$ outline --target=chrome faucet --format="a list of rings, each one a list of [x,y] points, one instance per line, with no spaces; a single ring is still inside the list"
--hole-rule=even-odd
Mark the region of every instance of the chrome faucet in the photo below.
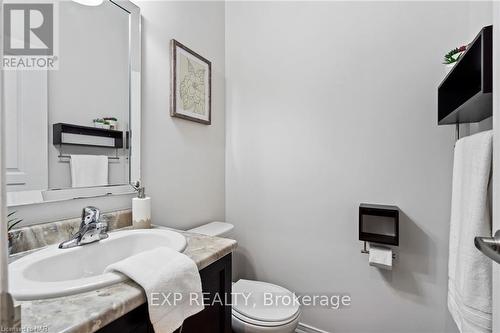
[[[99,209],[95,207],[90,206],[84,208],[82,212],[82,218],[79,231],[70,239],[59,244],[59,248],[64,249],[87,244],[95,242],[104,239],[108,238],[107,229],[107,223],[100,221],[100,213]]]

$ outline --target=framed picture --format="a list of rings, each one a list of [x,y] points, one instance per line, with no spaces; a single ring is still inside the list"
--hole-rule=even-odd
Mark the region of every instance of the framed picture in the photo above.
[[[170,96],[171,103],[170,110],[171,116],[185,119],[209,125],[211,124],[211,62],[187,47],[175,40],[171,40],[171,87]]]

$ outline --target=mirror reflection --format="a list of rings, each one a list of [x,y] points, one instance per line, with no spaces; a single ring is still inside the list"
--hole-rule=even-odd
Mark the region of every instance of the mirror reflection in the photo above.
[[[130,184],[129,145],[128,136],[130,125],[129,13],[110,1],[104,1],[100,6],[85,6],[73,1],[58,1],[59,16],[59,50],[58,69],[46,71],[5,71],[5,80],[7,180],[8,201],[17,203],[43,201],[47,190]]]

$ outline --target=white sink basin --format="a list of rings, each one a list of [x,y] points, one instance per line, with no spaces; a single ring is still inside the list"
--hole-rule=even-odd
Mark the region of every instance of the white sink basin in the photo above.
[[[9,276],[10,292],[16,300],[32,300],[59,297],[93,290],[127,280],[127,276],[117,273],[104,273],[105,268],[111,264],[141,252],[164,246],[182,252],[186,247],[187,243],[185,237],[178,232],[161,229],[151,229],[147,230],[131,230],[114,232],[109,234],[109,238],[94,243],[67,249],[59,249],[57,244],[26,256],[14,262],[9,265]]]

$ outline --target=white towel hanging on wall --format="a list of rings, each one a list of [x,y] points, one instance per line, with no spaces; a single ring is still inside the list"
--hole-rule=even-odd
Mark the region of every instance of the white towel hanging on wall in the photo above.
[[[492,131],[487,131],[463,138],[456,142],[454,158],[452,200],[450,227],[449,258],[448,307],[453,318],[461,332],[491,332],[492,326],[492,299],[491,260],[474,247],[474,237],[478,235],[491,235],[491,218],[488,186],[490,181],[492,157]]]
[[[72,187],[80,187],[99,186],[108,185],[108,157],[103,155],[70,155],[70,163]]]

